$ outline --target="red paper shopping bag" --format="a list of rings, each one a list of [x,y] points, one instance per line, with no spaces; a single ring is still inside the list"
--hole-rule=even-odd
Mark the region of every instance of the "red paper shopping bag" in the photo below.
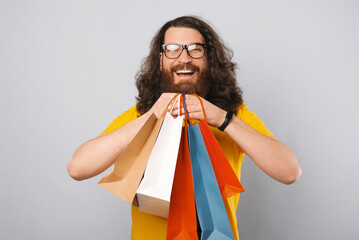
[[[205,121],[199,122],[199,127],[202,135],[212,164],[221,193],[223,199],[225,199],[239,193],[245,191],[229,163],[225,155],[215,137]],[[203,104],[199,96],[194,94],[199,100],[201,104],[203,110]]]

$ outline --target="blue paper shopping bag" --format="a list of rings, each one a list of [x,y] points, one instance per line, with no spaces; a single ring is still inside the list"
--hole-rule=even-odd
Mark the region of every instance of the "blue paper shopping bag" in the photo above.
[[[194,186],[195,200],[197,213],[200,225],[202,231],[201,236],[201,240],[210,239],[219,239],[223,240],[228,239],[234,239],[233,235],[221,194],[211,162],[198,124],[192,125],[187,112],[186,114],[187,121],[188,141],[191,161]],[[183,99],[185,112],[186,112],[185,97],[183,93]]]

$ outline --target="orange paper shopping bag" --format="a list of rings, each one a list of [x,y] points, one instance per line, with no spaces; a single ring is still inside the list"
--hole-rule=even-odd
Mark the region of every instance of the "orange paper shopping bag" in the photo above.
[[[197,225],[195,203],[193,184],[192,171],[188,143],[187,132],[186,128],[182,128],[182,136],[180,144],[176,167],[171,197],[171,198],[167,229],[167,240],[198,240],[197,231]]]

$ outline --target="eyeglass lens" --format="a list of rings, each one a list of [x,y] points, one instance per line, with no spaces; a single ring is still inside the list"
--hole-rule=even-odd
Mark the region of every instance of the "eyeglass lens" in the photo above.
[[[178,44],[168,44],[164,46],[165,50],[164,52],[167,57],[170,58],[175,58],[179,57],[182,52],[185,47],[190,57],[195,58],[200,58],[204,56],[204,46],[199,44],[182,45]]]

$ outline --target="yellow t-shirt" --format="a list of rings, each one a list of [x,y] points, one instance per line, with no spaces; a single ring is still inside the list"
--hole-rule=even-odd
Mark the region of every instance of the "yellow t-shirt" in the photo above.
[[[166,239],[167,223],[167,219],[150,214],[140,212],[137,207],[132,206],[132,227],[131,240],[157,240]],[[240,180],[241,174],[241,167],[245,153],[226,133],[210,126],[210,127],[221,147],[234,171]],[[244,102],[239,108],[236,116],[253,128],[259,132],[267,136],[273,136],[273,135],[264,124],[257,115],[248,109],[246,104]],[[113,121],[102,133],[109,133],[119,128],[129,122],[135,119],[139,116],[135,105],[115,118]],[[235,239],[239,239],[238,233],[236,213],[240,194],[238,194],[224,200],[224,202]]]

